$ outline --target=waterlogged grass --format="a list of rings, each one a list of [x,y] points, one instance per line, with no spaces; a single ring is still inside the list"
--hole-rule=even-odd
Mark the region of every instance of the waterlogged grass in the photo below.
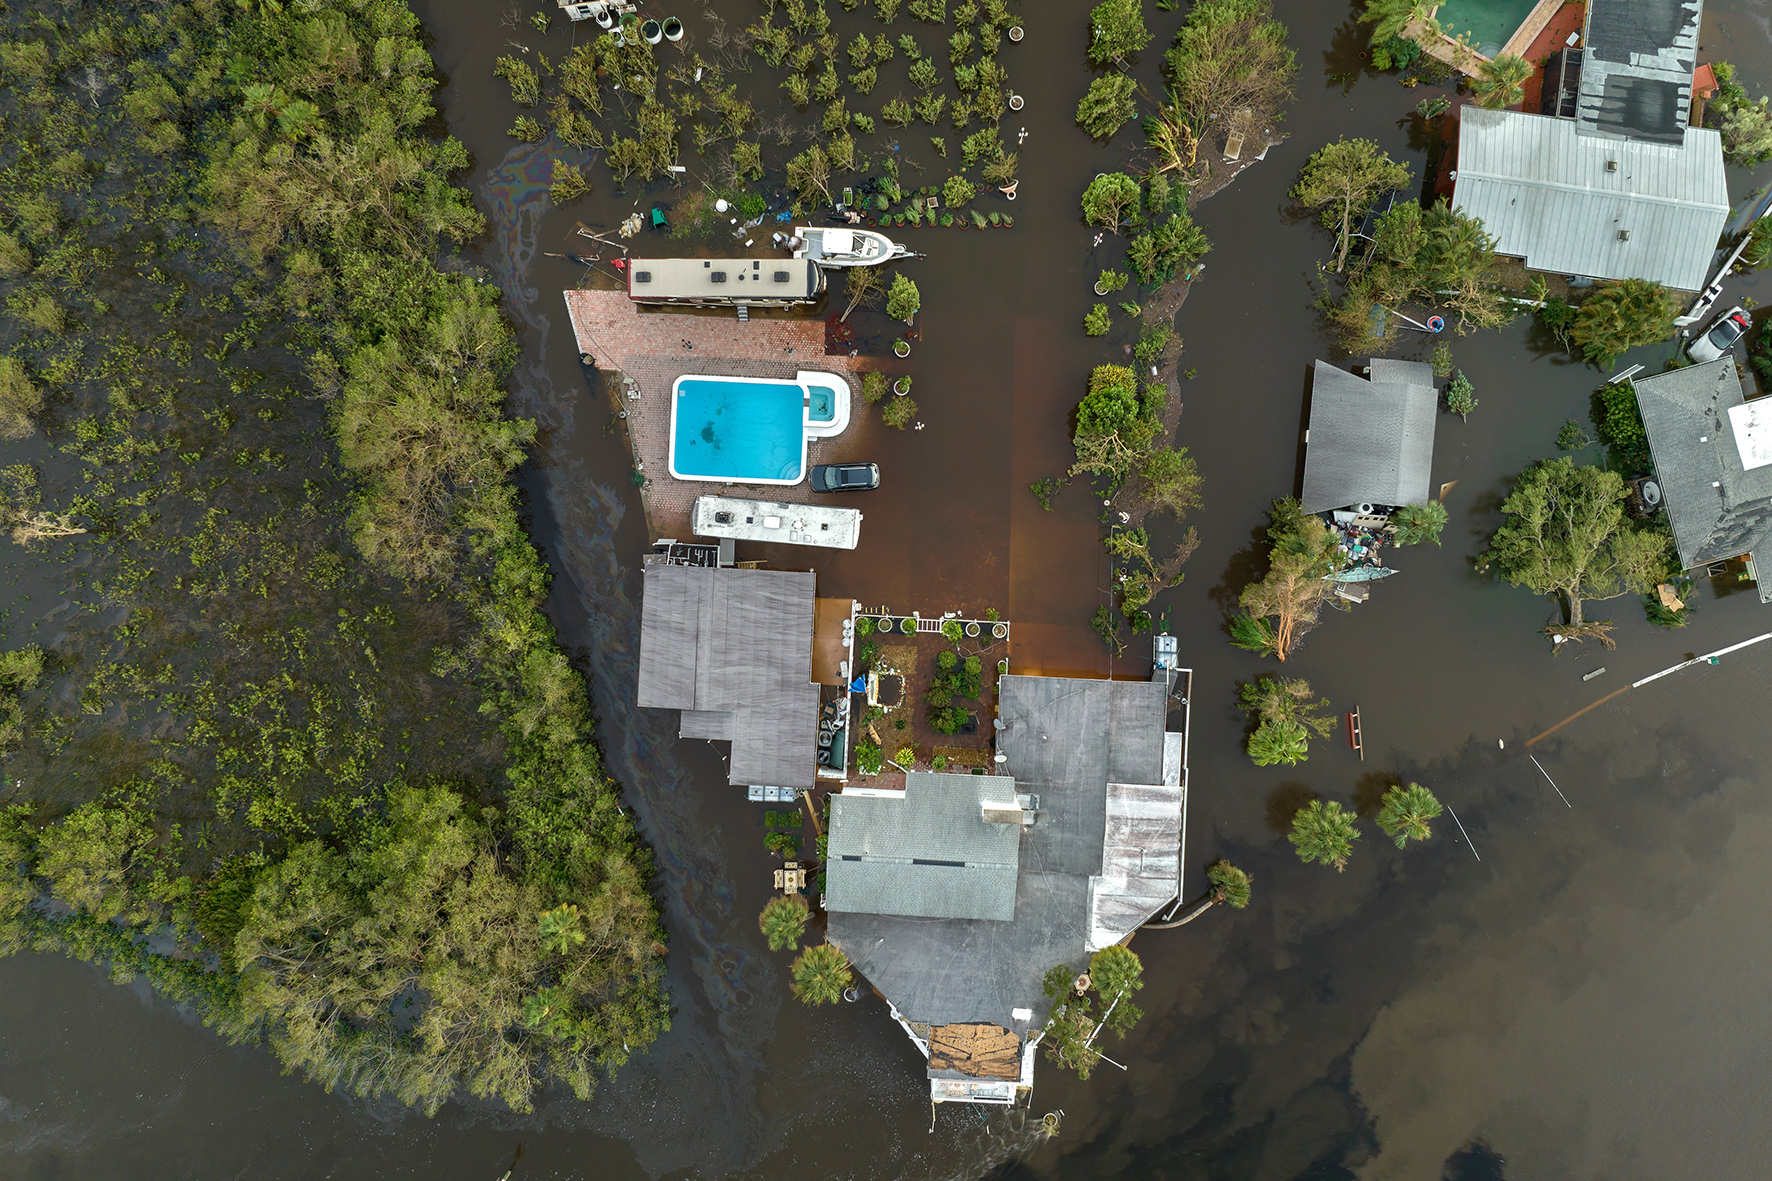
[[[466,163],[460,145],[423,138],[434,80],[411,13],[394,1],[252,7],[176,1],[81,10],[31,3],[0,12],[0,205],[13,213],[0,246],[0,345],[32,437],[7,445],[6,463],[30,465],[6,505],[20,592],[0,622],[8,648],[0,825],[0,951],[60,948],[193,1001],[225,1036],[267,1041],[285,1062],[325,1085],[390,1095],[432,1111],[461,1088],[527,1109],[537,1086],[555,1079],[582,1093],[667,1027],[660,924],[645,885],[650,865],[591,741],[585,688],[540,611],[549,575],[520,527],[510,475],[534,429],[502,412],[512,342],[495,291],[450,255],[482,223],[449,174]]]

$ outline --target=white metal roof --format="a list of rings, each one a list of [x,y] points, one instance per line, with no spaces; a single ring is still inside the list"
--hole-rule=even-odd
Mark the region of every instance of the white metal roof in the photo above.
[[[1574,121],[1512,111],[1491,111],[1468,105],[1461,113],[1454,205],[1482,221],[1501,254],[1523,257],[1530,268],[1555,273],[1608,279],[1641,278],[1686,291],[1701,290],[1729,211],[1720,138],[1714,129],[1686,128],[1682,146],[1580,135]]]
[[[1728,413],[1742,465],[1744,470],[1753,470],[1772,463],[1772,400],[1757,400],[1730,407]]]

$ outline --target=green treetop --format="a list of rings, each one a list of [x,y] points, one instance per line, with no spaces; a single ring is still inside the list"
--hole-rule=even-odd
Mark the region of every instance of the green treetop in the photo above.
[[[804,932],[809,910],[807,902],[798,895],[786,895],[771,899],[760,914],[759,925],[761,932],[765,934],[770,950],[778,951],[796,949]]]
[[[1300,859],[1308,864],[1315,862],[1332,865],[1339,872],[1343,870],[1351,852],[1351,842],[1360,836],[1352,814],[1344,812],[1340,804],[1334,801],[1313,800],[1296,813],[1288,839],[1294,845]]]
[[[1091,37],[1088,50],[1088,59],[1091,65],[1098,67],[1121,61],[1144,48],[1153,39],[1142,18],[1142,0],[1104,0],[1091,11]]]
[[[1387,191],[1405,188],[1410,184],[1410,167],[1394,161],[1371,140],[1345,138],[1321,148],[1309,158],[1290,195],[1303,206],[1318,210],[1321,223],[1327,228],[1338,228],[1337,272],[1342,269],[1351,243],[1354,220],[1366,214],[1375,200]]]
[[[901,320],[909,325],[920,308],[920,293],[915,282],[901,273],[894,276],[887,300],[887,314],[893,318]]]
[[[1406,786],[1393,786],[1383,796],[1381,809],[1376,819],[1377,826],[1387,835],[1391,837],[1398,848],[1403,848],[1409,839],[1426,840],[1432,836],[1430,822],[1443,814],[1443,807],[1430,790],[1418,784],[1412,783]]]
[[[791,969],[792,978],[791,989],[796,998],[809,1005],[834,1004],[840,1000],[844,991],[852,985],[853,977],[849,962],[844,954],[836,945],[827,943],[807,948],[793,962]]]

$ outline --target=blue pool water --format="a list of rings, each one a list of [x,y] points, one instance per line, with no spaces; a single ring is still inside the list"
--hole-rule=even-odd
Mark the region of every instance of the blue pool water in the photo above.
[[[796,483],[805,475],[805,391],[797,384],[781,382],[745,382],[687,377],[678,382],[670,463],[673,474],[680,478]]]
[[[833,394],[829,388],[821,386],[808,386],[809,395],[805,418],[810,423],[826,423],[835,419],[835,410]]]

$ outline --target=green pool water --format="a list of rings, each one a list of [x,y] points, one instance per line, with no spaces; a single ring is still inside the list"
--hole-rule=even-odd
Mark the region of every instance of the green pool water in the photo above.
[[[1537,0],[1448,0],[1437,9],[1436,18],[1448,35],[1468,34],[1470,43],[1478,52],[1491,56],[1499,50],[1525,20],[1535,6]]]

